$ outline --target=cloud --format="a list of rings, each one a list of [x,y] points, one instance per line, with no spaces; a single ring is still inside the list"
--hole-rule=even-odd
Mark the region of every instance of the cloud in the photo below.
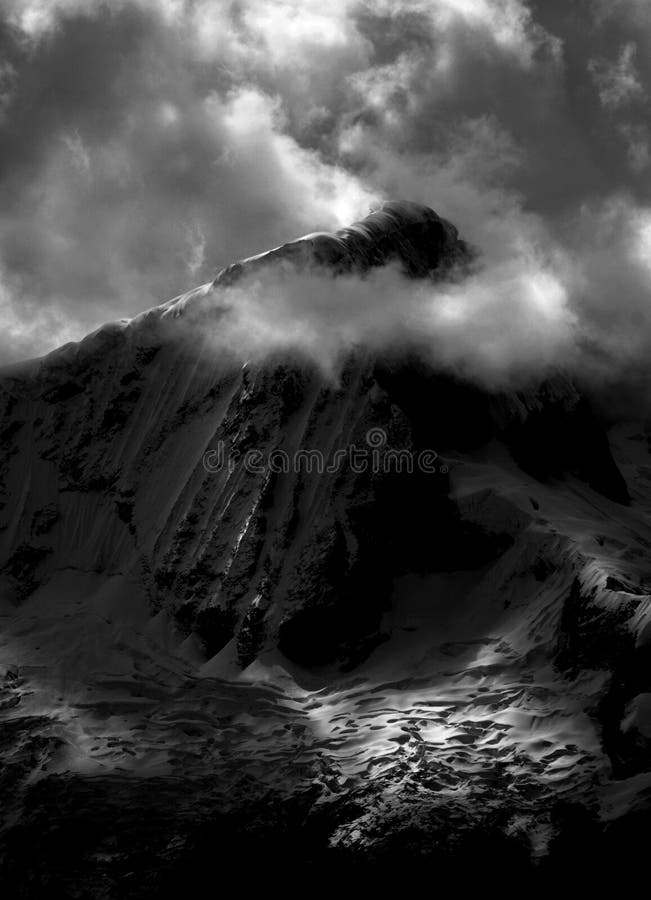
[[[64,338],[77,337],[109,319],[132,315],[211,277],[215,268],[314,230],[336,228],[364,215],[381,197],[403,198],[428,203],[482,250],[482,270],[461,288],[437,294],[448,319],[411,290],[407,304],[444,363],[495,381],[521,370],[525,363],[542,368],[562,360],[602,380],[628,366],[642,368],[650,326],[645,313],[651,277],[640,256],[651,197],[647,100],[651,78],[651,21],[648,2],[568,3],[564,0],[354,0],[247,0],[219,3],[197,0],[6,0],[0,13],[0,252],[3,310],[8,322],[0,352],[5,359],[44,352]],[[334,303],[342,322],[330,331],[318,313],[313,321],[336,344],[366,330],[364,297],[347,284],[361,305],[358,316],[351,302]],[[373,313],[380,333],[400,329],[389,300]],[[299,302],[277,300],[302,322]]]
[[[219,326],[212,331],[215,347],[239,354],[243,360],[262,358],[271,352],[296,351],[316,361],[327,375],[337,379],[340,364],[347,354],[361,347],[382,350],[403,346],[418,350],[435,366],[495,387],[518,384],[529,378],[533,367],[540,373],[554,371],[575,348],[575,323],[565,286],[552,268],[532,250],[526,260],[506,259],[459,282],[442,283],[408,280],[394,267],[373,271],[365,277],[346,275],[335,278],[321,271],[293,272],[281,267],[266,269],[227,288],[205,289],[190,299],[202,309],[202,332],[205,336],[206,309],[218,315]],[[194,319],[185,333],[193,334]],[[183,325],[175,320],[176,334]]]
[[[338,378],[340,364],[350,352],[361,347],[382,351],[403,347],[417,350],[435,366],[495,389],[521,387],[563,369],[599,396],[616,385],[620,402],[634,403],[636,412],[648,411],[649,359],[651,355],[651,207],[639,208],[624,194],[596,207],[584,206],[573,220],[573,238],[560,245],[537,220],[513,209],[504,218],[505,206],[498,206],[492,219],[488,208],[482,226],[494,232],[474,270],[443,281],[409,280],[396,268],[375,269],[365,276],[333,275],[320,269],[295,271],[291,266],[270,265],[238,280],[233,286],[213,288],[210,284],[179,299],[172,309],[197,312],[174,322],[175,334],[194,336],[197,320],[203,336],[209,334],[219,352],[235,352],[242,360],[261,359],[273,352],[296,352],[315,360],[329,377]],[[216,326],[212,331],[205,326],[214,314]]]
[[[651,163],[651,135],[647,125],[640,123],[624,123],[620,125],[620,132],[627,145],[627,157],[630,168],[636,174],[640,175],[648,168]]]
[[[354,176],[310,147],[303,147],[287,129],[287,114],[278,95],[256,84],[235,80],[223,71],[223,61],[196,62],[194,52],[198,35],[191,21],[178,35],[174,8],[153,11],[152,4],[97,5],[93,15],[72,2],[55,7],[30,3],[19,8],[28,31],[5,40],[18,72],[6,116],[4,152],[0,158],[0,180],[5,200],[0,216],[0,257],[11,278],[11,303],[17,329],[24,309],[25,335],[17,341],[16,328],[4,334],[4,358],[21,356],[32,341],[31,353],[45,352],[59,339],[60,331],[33,331],[28,310],[43,305],[78,338],[107,319],[130,315],[161,301],[237,257],[259,251],[301,232],[341,226],[364,214],[375,198]],[[233,39],[232,55],[238,57],[238,39]]]
[[[590,60],[588,67],[598,89],[601,102],[606,108],[615,108],[629,103],[644,96],[644,90],[637,73],[635,62],[637,48],[635,43],[631,41],[624,45],[616,61],[612,63],[601,59]]]

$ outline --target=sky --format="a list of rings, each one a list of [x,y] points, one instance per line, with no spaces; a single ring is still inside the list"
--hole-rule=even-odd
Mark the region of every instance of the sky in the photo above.
[[[482,270],[465,289],[445,302],[457,305],[458,337],[467,356],[478,339],[509,364],[515,351],[544,345],[543,362],[576,360],[597,379],[643,370],[651,350],[651,5],[649,0],[382,0],[367,2],[307,0],[3,0],[0,11],[0,361],[40,355],[111,320],[135,314],[211,278],[221,266],[315,230],[340,228],[363,216],[382,199],[407,199],[430,205],[481,250]]]

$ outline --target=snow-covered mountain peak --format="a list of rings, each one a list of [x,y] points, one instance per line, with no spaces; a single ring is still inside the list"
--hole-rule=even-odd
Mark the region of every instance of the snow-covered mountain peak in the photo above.
[[[344,276],[395,262],[411,277],[436,277],[468,253],[453,228],[423,206],[387,203],[362,222],[333,235],[313,234],[227,269],[212,282],[126,322],[115,323],[0,378],[1,421],[0,579],[4,713],[10,724],[3,750],[15,822],[27,811],[44,835],[60,789],[77,811],[96,810],[96,790],[118,799],[144,784],[139,816],[157,824],[142,840],[157,859],[176,853],[178,833],[214,816],[214,803],[230,810],[277,804],[318,825],[330,846],[373,859],[404,830],[427,842],[453,821],[460,835],[492,833],[505,854],[543,855],[552,835],[567,835],[573,823],[557,810],[569,796],[594,818],[615,819],[634,807],[638,789],[649,789],[648,637],[651,632],[648,438],[642,428],[619,431],[613,443],[577,387],[562,374],[518,392],[495,392],[438,369],[417,353],[359,351],[344,357],[337,382],[302,358],[278,354],[243,365],[235,353],[217,353],[208,328],[178,340],[187,312],[209,307],[247,272],[298,259]],[[119,864],[128,872],[130,847]]]

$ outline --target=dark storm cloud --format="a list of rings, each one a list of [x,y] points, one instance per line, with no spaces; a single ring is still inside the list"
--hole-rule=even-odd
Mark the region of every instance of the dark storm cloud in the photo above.
[[[524,312],[513,341],[542,340],[551,361],[574,348],[583,365],[601,377],[615,359],[635,367],[651,347],[651,318],[648,314],[651,246],[649,96],[651,81],[651,18],[648,3],[551,0],[405,0],[401,3],[291,0],[216,3],[205,0],[118,0],[108,3],[73,0],[9,0],[4,8],[0,73],[0,305],[6,320],[4,354],[13,357],[42,351],[105,320],[135,313],[209,277],[215,267],[309,231],[346,224],[383,196],[399,196],[431,204],[483,250],[484,270],[467,291],[501,335],[495,342],[508,370],[510,355],[504,341],[519,302]],[[454,297],[460,346],[469,353],[475,339],[490,345],[485,325],[475,335],[468,305]]]

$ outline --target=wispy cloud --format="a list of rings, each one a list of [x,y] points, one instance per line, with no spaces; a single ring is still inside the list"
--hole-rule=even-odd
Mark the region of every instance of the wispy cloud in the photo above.
[[[635,63],[637,48],[635,43],[631,41],[623,46],[617,59],[613,62],[601,59],[593,59],[589,61],[588,67],[598,89],[601,102],[606,108],[616,108],[630,103],[645,96],[644,88],[639,78]]]

